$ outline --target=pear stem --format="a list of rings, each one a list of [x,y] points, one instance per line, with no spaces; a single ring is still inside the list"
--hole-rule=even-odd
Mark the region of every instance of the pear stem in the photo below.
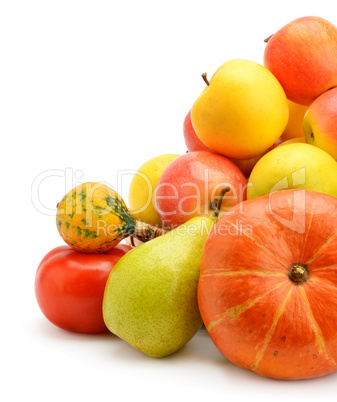
[[[135,228],[132,234],[129,236],[134,237],[143,242],[149,241],[150,240],[156,237],[158,237],[168,232],[166,229],[158,227],[136,220],[135,224]]]
[[[273,35],[273,34],[268,37],[269,38],[264,39],[264,42],[267,43],[268,43],[268,42],[271,38]]]
[[[212,215],[215,220],[217,220],[219,216],[223,199],[224,195],[231,190],[230,189],[229,187],[225,187],[221,190],[218,201],[216,205],[215,210]]]
[[[207,85],[208,87],[210,84],[207,78],[207,73],[206,72],[202,74],[202,77],[204,81]]]

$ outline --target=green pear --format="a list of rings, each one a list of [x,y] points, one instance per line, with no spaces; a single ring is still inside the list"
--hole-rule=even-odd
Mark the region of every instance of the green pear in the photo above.
[[[197,300],[197,289],[200,272],[200,262],[203,245],[209,232],[215,221],[214,217],[197,217],[157,238],[151,240],[135,248],[121,258],[109,275],[105,289],[103,301],[103,315],[106,326],[113,333],[127,342],[136,349],[151,357],[163,357],[171,354],[183,347],[197,332],[202,325],[202,320],[199,312]]]

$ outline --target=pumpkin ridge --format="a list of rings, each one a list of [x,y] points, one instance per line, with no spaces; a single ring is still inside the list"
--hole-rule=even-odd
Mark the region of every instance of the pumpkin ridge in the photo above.
[[[286,268],[288,268],[283,260],[278,259],[276,255],[271,252],[269,248],[268,248],[263,244],[259,243],[256,239],[255,240],[253,235],[251,235],[245,231],[243,231],[241,227],[236,225],[233,223],[229,221],[228,221],[223,222],[232,226],[232,227],[236,227],[234,228],[239,231],[240,234],[245,236],[249,239],[254,242],[254,244],[270,254],[274,260],[275,260],[280,263],[280,264]]]
[[[335,285],[331,283],[329,283],[325,280],[323,280],[319,278],[311,278],[312,283],[313,282],[317,282],[315,283],[321,284],[325,286],[333,288],[335,291],[337,287],[337,285]]]
[[[337,268],[337,264],[332,264],[330,265],[326,265],[328,266],[313,268],[309,270],[312,272],[324,271],[326,270],[335,269]]]
[[[294,288],[295,287],[291,286],[282,304],[278,310],[277,311],[273,319],[273,322],[263,341],[263,345],[260,349],[256,355],[256,359],[254,364],[251,365],[253,371],[256,371],[261,360],[267,348],[267,347],[271,340],[276,328],[278,322],[280,318],[284,312],[286,307],[286,305],[291,295]]]
[[[324,337],[320,328],[317,322],[314,317],[309,300],[308,300],[306,292],[304,287],[302,285],[300,288],[300,292],[307,306],[308,310],[308,316],[310,325],[312,328],[315,335],[316,341],[316,345],[320,354],[323,354],[326,359],[328,360],[330,359],[326,351],[325,346],[325,342]],[[334,364],[336,364],[333,358],[332,360]]]
[[[269,294],[278,289],[282,286],[290,283],[287,279],[281,282],[280,282],[271,289],[262,294],[261,294],[253,299],[250,299],[243,303],[239,305],[231,307],[228,309],[226,311],[220,318],[215,321],[209,323],[207,327],[207,331],[210,332],[213,328],[215,326],[222,322],[223,320],[227,318],[231,318],[233,320],[237,319],[242,313],[254,306],[257,302],[265,297]]]
[[[313,217],[316,205],[313,201],[311,208],[310,213],[310,215],[309,213],[310,218],[307,229],[306,230],[305,237],[302,250],[302,254],[300,260],[301,261],[303,260],[305,251],[306,249],[307,243],[309,236],[310,230],[312,225]]]
[[[312,257],[308,260],[307,265],[313,262],[314,260],[322,251],[327,246],[337,237],[337,230],[331,234],[323,243]]]
[[[237,271],[231,270],[233,269],[225,270],[217,270],[217,272],[211,270],[206,273],[202,275],[202,277],[215,276],[226,276],[243,275],[247,275],[268,276],[275,276],[279,277],[284,276],[284,273],[277,272],[273,271],[255,270],[249,270],[244,268],[242,269]]]

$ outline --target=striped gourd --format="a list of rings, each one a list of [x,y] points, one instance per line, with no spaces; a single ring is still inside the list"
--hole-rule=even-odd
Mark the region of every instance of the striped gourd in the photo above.
[[[59,233],[65,242],[73,248],[78,251],[86,253],[104,253],[116,245],[123,239],[131,235],[146,240],[161,234],[162,230],[137,221],[131,216],[123,199],[112,189],[108,186],[97,182],[87,182],[74,188],[65,195],[57,206],[56,222]]]

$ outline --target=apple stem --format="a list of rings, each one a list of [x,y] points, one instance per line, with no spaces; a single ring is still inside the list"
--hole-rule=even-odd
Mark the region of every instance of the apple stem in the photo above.
[[[221,190],[218,201],[215,207],[215,211],[214,211],[212,216],[215,221],[218,219],[220,212],[223,199],[224,195],[231,190],[230,189],[229,187],[225,187]]]
[[[268,43],[268,42],[271,38],[273,35],[273,34],[268,37],[269,38],[264,39],[264,42],[267,43]]]
[[[208,87],[210,85],[208,80],[207,77],[207,73],[206,72],[202,74],[202,77],[204,81],[207,85]]]

